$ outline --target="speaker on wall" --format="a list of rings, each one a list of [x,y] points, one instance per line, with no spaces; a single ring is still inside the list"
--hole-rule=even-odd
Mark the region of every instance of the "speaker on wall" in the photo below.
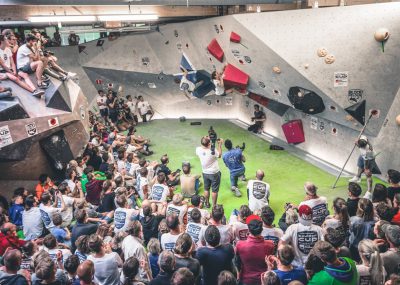
[[[53,166],[56,170],[60,170],[64,169],[70,160],[74,159],[69,143],[66,138],[63,129],[45,138],[40,141],[40,145],[46,154]]]

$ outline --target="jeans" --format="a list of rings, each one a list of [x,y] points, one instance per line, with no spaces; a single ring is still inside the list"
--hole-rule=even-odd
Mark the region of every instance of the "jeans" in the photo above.
[[[233,171],[230,171],[230,179],[231,187],[237,187],[238,178],[241,176],[243,176],[245,173],[245,168],[242,169]]]
[[[198,195],[200,184],[200,179],[196,179],[195,182],[195,194]]]

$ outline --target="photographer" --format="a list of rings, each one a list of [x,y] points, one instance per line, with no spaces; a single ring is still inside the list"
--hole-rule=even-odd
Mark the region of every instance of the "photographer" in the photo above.
[[[205,207],[208,208],[210,207],[209,198],[210,194],[209,192],[212,187],[212,198],[213,206],[217,204],[218,193],[221,179],[221,174],[218,163],[218,158],[221,158],[222,148],[221,148],[223,141],[221,138],[216,140],[217,144],[217,150],[212,151],[212,142],[210,136],[206,136],[201,139],[201,146],[196,148],[196,154],[199,158],[201,163],[204,183]]]
[[[254,122],[254,124],[248,127],[248,131],[250,131],[254,133],[261,133],[263,128],[263,124],[266,119],[266,117],[265,113],[261,110],[259,105],[255,103],[254,108],[254,115],[251,119],[252,122]]]
[[[243,156],[242,151],[245,145],[241,148],[238,147],[233,149],[231,140],[227,139],[225,142],[225,146],[228,151],[224,153],[222,157],[225,164],[228,168],[230,172],[230,176],[231,190],[235,195],[237,197],[241,197],[242,195],[238,187],[238,178],[241,177],[243,179],[245,172],[245,167],[243,163],[245,161],[245,157]]]
[[[118,98],[115,96],[113,96],[112,92],[109,92],[107,96],[107,98],[106,102],[109,112],[108,116],[112,123],[114,124],[117,122],[118,118],[117,104]]]

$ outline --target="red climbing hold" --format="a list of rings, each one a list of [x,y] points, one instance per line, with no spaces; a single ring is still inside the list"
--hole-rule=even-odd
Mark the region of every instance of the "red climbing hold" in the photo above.
[[[235,33],[236,32],[231,32],[230,39],[231,42],[240,43],[241,41],[241,36]]]
[[[210,42],[210,43],[207,48],[210,53],[218,60],[221,62],[223,61],[224,53],[224,52],[219,44],[215,38]]]

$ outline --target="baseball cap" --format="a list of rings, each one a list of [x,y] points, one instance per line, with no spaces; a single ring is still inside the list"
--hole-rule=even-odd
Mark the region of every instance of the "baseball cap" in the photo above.
[[[311,225],[312,221],[312,208],[307,205],[301,205],[298,209],[299,216],[299,220],[301,224],[306,225]]]
[[[257,220],[261,221],[261,218],[258,216],[253,214],[249,216],[246,218],[246,222],[247,226],[252,220]]]
[[[396,246],[400,246],[400,227],[396,225],[386,224],[385,224],[381,226],[382,230],[385,234],[388,240]]]

